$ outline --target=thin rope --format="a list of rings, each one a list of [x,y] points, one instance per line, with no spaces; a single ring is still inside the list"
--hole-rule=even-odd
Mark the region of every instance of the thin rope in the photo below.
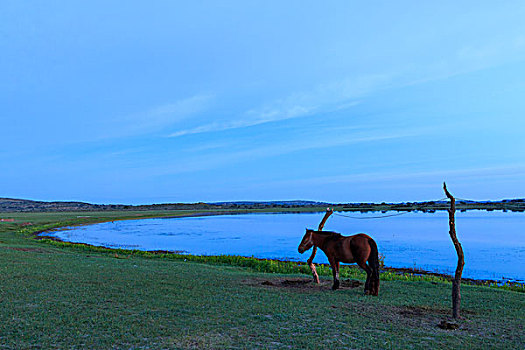
[[[440,202],[444,200],[448,200],[448,198],[446,197],[441,198],[436,200],[416,201],[418,202],[408,202],[411,203],[423,203],[436,202]]]
[[[456,202],[457,201],[466,202],[474,202],[474,203],[478,201],[467,199],[459,198],[455,197]]]
[[[404,212],[393,214],[379,216],[365,217],[359,217],[346,215],[342,214],[335,213],[332,215],[335,215],[353,219],[377,219],[391,217],[404,215],[410,213],[410,211],[406,211],[408,212]]]

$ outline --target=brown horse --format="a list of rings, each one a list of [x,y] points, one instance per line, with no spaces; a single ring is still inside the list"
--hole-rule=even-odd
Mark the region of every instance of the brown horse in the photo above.
[[[365,234],[358,234],[351,236],[343,236],[339,233],[327,231],[317,231],[306,229],[306,232],[298,248],[299,253],[303,253],[313,246],[318,247],[325,253],[332,268],[334,281],[332,288],[334,290],[338,289],[339,285],[339,263],[356,263],[367,272],[367,278],[365,284],[365,294],[371,294],[377,296],[379,291],[379,265],[377,245],[373,239]]]

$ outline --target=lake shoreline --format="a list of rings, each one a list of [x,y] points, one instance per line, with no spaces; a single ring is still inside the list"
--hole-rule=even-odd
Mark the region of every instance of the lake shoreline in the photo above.
[[[114,255],[122,254],[126,255],[132,254],[137,251],[144,253],[160,256],[167,256],[178,257],[182,256],[189,257],[199,257],[204,259],[211,258],[211,259],[225,257],[237,257],[247,259],[252,259],[258,261],[262,261],[279,262],[305,265],[307,261],[301,261],[285,259],[278,259],[249,257],[240,255],[195,255],[182,251],[172,250],[168,251],[164,250],[134,250],[101,246],[86,243],[66,241],[53,236],[38,235],[35,239],[40,240],[46,240],[60,243],[63,245],[82,247],[95,250],[101,249],[116,253]],[[444,273],[428,271],[420,268],[400,267],[393,267],[385,266],[380,269],[381,272],[391,272],[399,275],[422,276],[430,276],[437,277],[446,281],[451,282],[454,280],[454,276]],[[481,286],[499,286],[503,285],[514,286],[522,286],[524,282],[512,280],[500,280],[482,279],[466,278],[462,277],[462,283]],[[358,270],[360,268],[356,265],[342,265],[349,268]],[[324,266],[329,268],[329,264],[323,263],[316,263],[315,266]]]
[[[66,245],[79,246],[95,249],[102,248],[115,252],[115,254],[128,252],[133,250],[95,245],[86,243],[66,241],[54,236],[46,235],[47,232],[53,232],[66,230],[72,227],[91,225],[108,222],[120,221],[152,219],[169,219],[199,217],[230,215],[257,214],[259,213],[249,210],[243,211],[225,211],[217,212],[209,211],[193,213],[187,213],[180,215],[165,215],[142,217],[128,217],[109,220],[98,220],[90,222],[81,222],[49,229],[41,230],[31,233],[35,240],[48,240],[61,243]],[[449,274],[434,271],[430,271],[415,267],[392,267],[384,266],[381,271],[386,271],[401,275],[426,276],[432,276],[440,278],[447,281],[453,281],[453,276]],[[522,286],[524,281],[501,279],[502,280],[466,278],[462,278],[463,283],[474,285],[499,285]],[[217,258],[226,255],[195,255],[182,250],[139,250],[143,252],[155,255],[170,255],[199,256],[204,259],[209,258]],[[240,255],[233,255],[239,257],[261,261],[271,261],[301,264],[305,264],[307,260],[301,261],[288,259],[247,257]],[[260,214],[285,214],[290,212],[285,212],[280,211],[272,213],[265,212]],[[317,263],[318,266],[330,266],[325,263]],[[356,265],[346,265],[350,267],[358,269]]]

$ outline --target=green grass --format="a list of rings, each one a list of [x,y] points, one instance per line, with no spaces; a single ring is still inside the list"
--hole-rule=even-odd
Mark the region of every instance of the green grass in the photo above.
[[[182,215],[188,212],[134,213],[105,212],[101,213],[85,213],[91,218],[76,218],[83,213],[45,213],[0,215],[15,218],[16,223],[0,223],[0,349],[43,348],[293,348],[301,349],[344,348],[388,349],[393,348],[523,348],[525,344],[524,325],[525,294],[479,286],[462,286],[462,318],[459,330],[447,331],[435,326],[450,314],[451,283],[417,277],[391,277],[383,272],[380,297],[364,297],[362,288],[344,288],[335,292],[330,290],[331,279],[324,277],[320,286],[310,284],[305,287],[283,287],[282,280],[309,279],[311,274],[296,264],[264,261],[234,257],[210,257],[199,261],[199,257],[170,256],[132,251],[119,251],[35,240],[30,234],[33,230],[71,224],[104,221],[128,217]],[[363,275],[355,269],[349,269],[349,278],[363,280]],[[20,227],[22,222],[33,222],[33,226]],[[256,270],[288,273],[261,273]],[[274,285],[262,285],[267,280]]]

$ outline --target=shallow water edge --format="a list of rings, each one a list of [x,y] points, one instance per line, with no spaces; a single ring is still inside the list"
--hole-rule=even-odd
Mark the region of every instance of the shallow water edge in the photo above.
[[[415,267],[407,266],[394,266],[383,269],[387,271],[403,273],[408,273],[414,275],[425,275],[440,276],[445,279],[450,279],[451,274],[445,273],[436,269],[425,269],[416,265]],[[71,225],[52,230],[36,233],[37,239],[48,239],[59,242],[63,242],[68,241],[56,236],[56,233],[69,230],[74,227],[84,226],[85,222],[78,225]],[[236,214],[237,218],[239,214],[247,214],[246,212],[242,213],[220,212],[221,213],[207,212],[201,213],[191,213],[188,215],[172,216],[168,217],[180,219],[193,217],[198,218],[205,216],[220,216]],[[291,259],[286,259],[286,254],[275,257],[266,257],[256,256],[254,259],[276,261],[286,261],[298,264],[302,261],[308,259],[309,253],[307,253],[303,256],[300,256],[299,259],[295,258]],[[201,256],[205,259],[221,256],[244,256],[253,258],[253,254],[238,254],[234,253],[216,254],[196,254],[191,251],[192,255]],[[185,254],[184,250],[170,249],[146,249],[138,248],[144,251],[148,251],[155,254],[160,253],[181,254]],[[483,284],[492,283],[504,283],[509,280],[503,279],[471,278],[464,278],[463,280],[477,281]],[[115,251],[133,251],[138,250],[133,247],[127,247],[129,249],[121,249],[126,247],[118,246],[114,247],[109,246]],[[68,244],[75,244],[94,247],[107,246],[103,244],[88,244],[80,242],[68,242]],[[102,222],[114,222],[119,220],[99,220]],[[141,220],[143,219],[125,218],[128,220]],[[92,225],[97,223],[91,222],[86,225]],[[278,215],[283,213],[274,213]],[[317,213],[318,216],[322,213]]]

